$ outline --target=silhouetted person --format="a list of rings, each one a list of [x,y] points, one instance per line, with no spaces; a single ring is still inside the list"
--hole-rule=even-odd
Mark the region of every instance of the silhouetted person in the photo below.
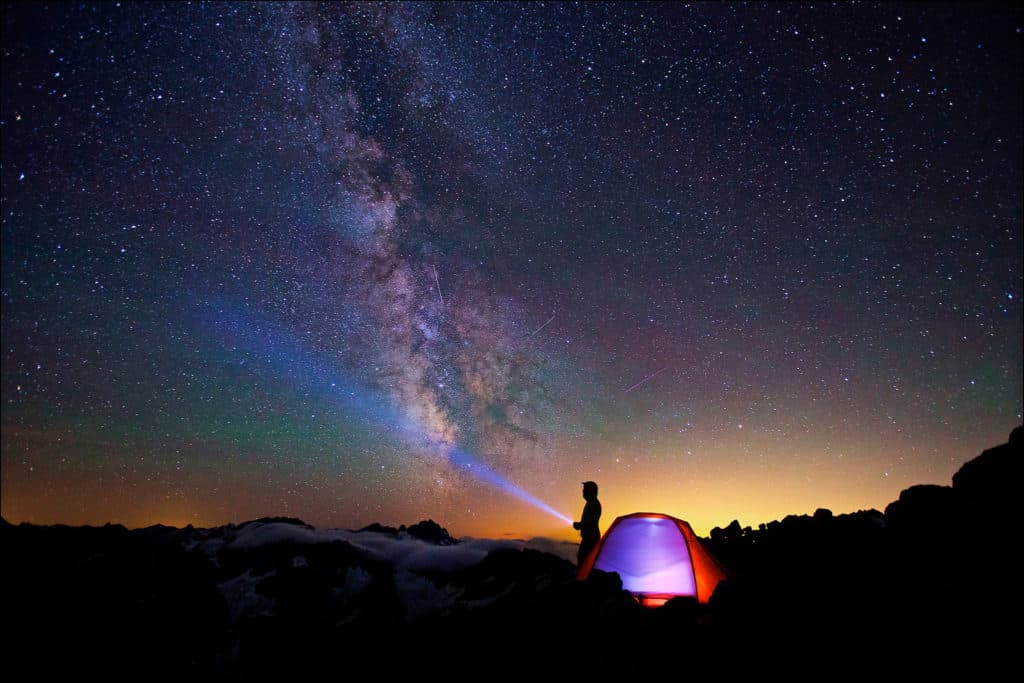
[[[573,528],[580,531],[581,541],[578,551],[577,566],[581,566],[587,556],[600,540],[599,522],[602,510],[598,497],[598,485],[592,481],[583,482],[582,496],[586,502],[582,514],[581,520],[573,523]]]

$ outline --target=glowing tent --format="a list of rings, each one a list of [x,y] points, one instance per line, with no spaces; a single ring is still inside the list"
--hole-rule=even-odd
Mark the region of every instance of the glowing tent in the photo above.
[[[631,592],[643,606],[659,606],[675,596],[695,596],[700,603],[707,603],[718,583],[727,576],[726,571],[701,543],[688,523],[665,514],[639,512],[616,518],[596,546],[578,569],[577,578],[584,581],[593,569],[618,573],[622,580],[623,588]]]

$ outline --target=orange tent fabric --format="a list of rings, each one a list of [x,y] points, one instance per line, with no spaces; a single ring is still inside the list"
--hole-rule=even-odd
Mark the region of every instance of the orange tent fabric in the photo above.
[[[631,592],[642,605],[657,606],[676,596],[693,596],[701,603],[707,603],[719,582],[727,577],[726,570],[703,545],[687,522],[661,513],[638,512],[616,518],[593,550],[578,569],[577,578],[584,581],[595,568],[600,570],[619,574],[623,582],[623,588]]]

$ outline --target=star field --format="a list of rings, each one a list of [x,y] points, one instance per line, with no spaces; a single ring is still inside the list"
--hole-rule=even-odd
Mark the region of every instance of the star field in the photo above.
[[[125,3],[7,5],[4,12],[2,58],[2,509],[11,522],[207,526],[278,514],[338,528],[434,519],[458,534],[575,536],[568,525],[515,493],[532,495],[570,518],[580,509],[579,481],[598,481],[607,524],[617,515],[646,509],[683,517],[700,533],[738,518],[745,526],[825,507],[839,513],[884,506],[914,483],[947,483],[962,463],[1000,442],[1022,421],[1022,12],[1001,4],[711,3]]]

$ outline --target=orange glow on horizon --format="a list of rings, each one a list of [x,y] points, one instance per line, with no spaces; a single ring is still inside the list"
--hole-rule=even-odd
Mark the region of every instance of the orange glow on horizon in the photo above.
[[[828,508],[836,515],[874,508],[881,511],[905,489],[916,484],[950,485],[952,474],[968,460],[995,444],[935,443],[930,448],[967,454],[943,472],[916,471],[901,466],[901,445],[865,441],[844,444],[845,451],[825,455],[810,437],[805,443],[776,443],[766,439],[715,443],[698,450],[668,443],[632,452],[617,443],[576,441],[559,450],[550,472],[519,473],[515,483],[572,519],[578,519],[583,506],[579,482],[597,480],[603,509],[600,527],[603,533],[617,517],[641,511],[664,513],[688,522],[699,537],[709,537],[711,530],[736,520],[745,527]],[[11,523],[102,525],[108,522],[135,528],[158,524],[206,528],[270,516],[296,517],[319,528],[360,528],[374,522],[396,527],[433,519],[455,537],[530,539],[537,536],[578,543],[578,532],[549,515],[486,485],[469,482],[440,506],[425,492],[397,489],[382,492],[376,506],[368,506],[366,498],[353,498],[329,485],[286,491],[272,498],[264,492],[270,485],[286,490],[288,482],[267,482],[261,470],[235,467],[229,480],[208,481],[204,472],[142,473],[107,456],[104,467],[86,470],[81,463],[90,453],[64,465],[56,453],[67,453],[68,445],[5,430],[2,481],[2,515]],[[11,443],[31,444],[33,457],[12,457]]]

